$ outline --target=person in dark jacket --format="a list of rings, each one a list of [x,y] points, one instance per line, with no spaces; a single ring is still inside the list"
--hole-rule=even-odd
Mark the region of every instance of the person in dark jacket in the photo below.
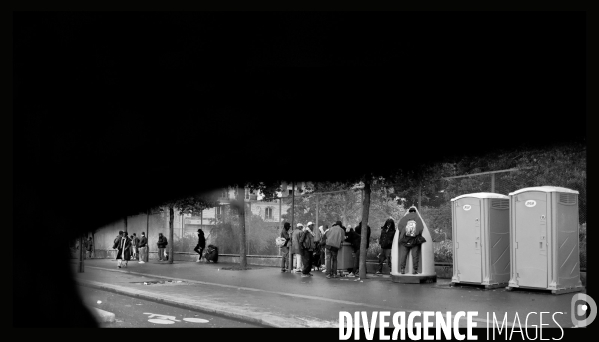
[[[131,256],[131,240],[128,236],[128,232],[124,232],[123,235],[120,240],[118,245],[117,258],[117,262],[118,268],[122,268],[120,267],[123,266],[123,261],[125,262],[123,267],[127,267],[128,261],[130,260]]]
[[[91,235],[86,242],[85,248],[86,246],[86,252],[87,258],[92,258],[93,248],[93,241]]]
[[[314,225],[308,225],[302,232],[299,238],[303,266],[302,273],[302,277],[306,277],[313,276],[311,272],[312,268],[312,255],[315,249],[314,234],[311,229]]]
[[[405,275],[405,267],[408,255],[411,252],[413,263],[413,274],[418,274],[420,254],[420,245],[419,238],[422,234],[424,226],[420,217],[413,207],[408,210],[410,211],[398,222],[398,229],[400,229],[398,240],[399,245],[400,273]]]
[[[158,250],[159,261],[166,261],[165,249],[168,244],[168,240],[167,239],[162,233],[159,233],[159,236],[157,244]]]
[[[289,231],[291,227],[291,225],[289,222],[285,222],[282,231],[281,229],[280,237],[285,239],[285,243],[284,244],[281,248],[281,253],[282,257],[281,264],[281,272],[286,272],[287,270],[286,266],[289,266],[288,267],[291,272],[291,269],[292,265],[287,265],[288,261],[289,251],[289,246],[291,238]]]
[[[121,238],[122,238],[124,232],[123,231],[119,231],[118,235],[115,238],[113,245],[113,249],[117,249]],[[115,259],[113,260],[117,260],[116,257],[116,252],[115,254]]]
[[[197,230],[198,236],[198,242],[194,249],[194,251],[198,253],[199,255],[198,260],[195,262],[200,262],[200,261],[202,257],[202,253],[205,247],[205,238],[203,230],[201,228]]]
[[[139,244],[139,251],[140,259],[139,263],[144,263],[148,261],[148,257],[147,244],[148,242],[144,232],[141,232],[141,236]]]
[[[383,263],[386,259],[389,268],[391,271],[391,252],[393,240],[395,233],[395,224],[393,219],[389,217],[386,221],[383,227],[381,227],[381,233],[379,239],[379,243],[381,248],[381,252],[378,257],[379,265],[378,272],[377,270],[376,274],[382,274]]]
[[[353,266],[353,271],[347,277],[352,277],[357,275],[359,271],[360,246],[361,244],[362,222],[359,222],[355,229],[349,232],[348,233],[349,241],[352,245],[354,262]],[[370,239],[370,235],[371,231],[370,226],[367,226],[367,249]]]

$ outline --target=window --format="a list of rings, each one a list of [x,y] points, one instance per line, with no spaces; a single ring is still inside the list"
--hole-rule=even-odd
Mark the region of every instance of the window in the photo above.
[[[221,194],[221,198],[225,199],[228,198],[228,192],[225,188],[225,190],[223,190]]]
[[[291,189],[289,189],[288,192],[288,193],[291,197],[293,190]]]
[[[265,207],[265,219],[269,219],[272,220],[273,218],[273,211],[271,207],[267,207],[266,209]]]
[[[222,206],[218,206],[214,209],[216,209],[216,218],[219,218],[219,220],[222,216]]]
[[[250,190],[246,188],[245,191],[245,199],[249,200],[250,198]]]

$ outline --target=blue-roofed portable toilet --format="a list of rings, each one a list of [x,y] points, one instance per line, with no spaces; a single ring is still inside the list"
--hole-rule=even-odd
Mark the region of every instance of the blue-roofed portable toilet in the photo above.
[[[509,194],[510,198],[511,274],[508,289],[520,287],[550,290],[554,293],[563,293],[579,291],[583,289],[580,278],[579,231],[578,206],[578,191],[560,187],[547,186],[520,189]]]
[[[462,195],[452,199],[452,232],[454,244],[453,249],[453,272],[452,283],[461,283],[483,285],[487,288],[502,287],[507,286],[510,277],[509,226],[509,197],[501,194],[483,192]]]

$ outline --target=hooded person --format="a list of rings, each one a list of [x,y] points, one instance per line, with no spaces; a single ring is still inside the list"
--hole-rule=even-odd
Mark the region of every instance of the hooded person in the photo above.
[[[337,277],[337,254],[345,238],[345,231],[341,221],[337,221],[332,225],[331,229],[326,232],[326,245],[325,247],[328,251],[330,256],[330,260],[327,266],[327,274],[326,278],[330,279],[331,278]]]
[[[299,239],[303,231],[303,224],[298,223],[296,227],[293,231],[291,235],[291,252],[295,261],[295,268],[294,273],[298,273],[302,272],[302,251]],[[289,266],[292,267],[292,265]]]
[[[202,257],[202,253],[205,247],[205,238],[203,230],[200,227],[197,231],[198,237],[198,242],[194,249],[194,251],[198,253],[199,254],[198,258],[196,262],[200,262],[200,261]]]
[[[381,229],[381,233],[379,239],[379,244],[381,248],[381,251],[378,256],[379,267],[376,274],[382,274],[383,263],[386,259],[389,269],[391,270],[391,253],[393,241],[395,233],[395,224],[393,219],[389,217]]]
[[[399,235],[398,241],[399,245],[399,253],[400,273],[405,275],[405,267],[408,254],[411,252],[413,264],[413,274],[419,274],[420,246],[423,241],[422,233],[424,229],[423,223],[420,217],[414,208],[415,207],[411,207],[406,215],[400,219],[398,223]]]
[[[281,253],[282,257],[281,262],[281,272],[286,272],[287,270],[287,266],[291,271],[292,265],[287,265],[288,261],[289,250],[289,246],[291,243],[291,236],[289,232],[291,225],[289,222],[285,222],[282,231],[281,229],[280,237],[285,239],[285,242],[281,248]]]

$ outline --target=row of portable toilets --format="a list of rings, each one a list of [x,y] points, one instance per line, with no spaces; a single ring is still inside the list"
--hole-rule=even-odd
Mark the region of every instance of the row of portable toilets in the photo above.
[[[487,288],[505,287],[509,290],[516,288],[524,288],[550,290],[554,293],[574,292],[583,289],[580,278],[578,191],[560,187],[542,186],[521,189],[511,193],[507,196],[494,193],[476,193],[462,195],[452,199],[453,267],[452,284],[472,284],[483,285]]]

